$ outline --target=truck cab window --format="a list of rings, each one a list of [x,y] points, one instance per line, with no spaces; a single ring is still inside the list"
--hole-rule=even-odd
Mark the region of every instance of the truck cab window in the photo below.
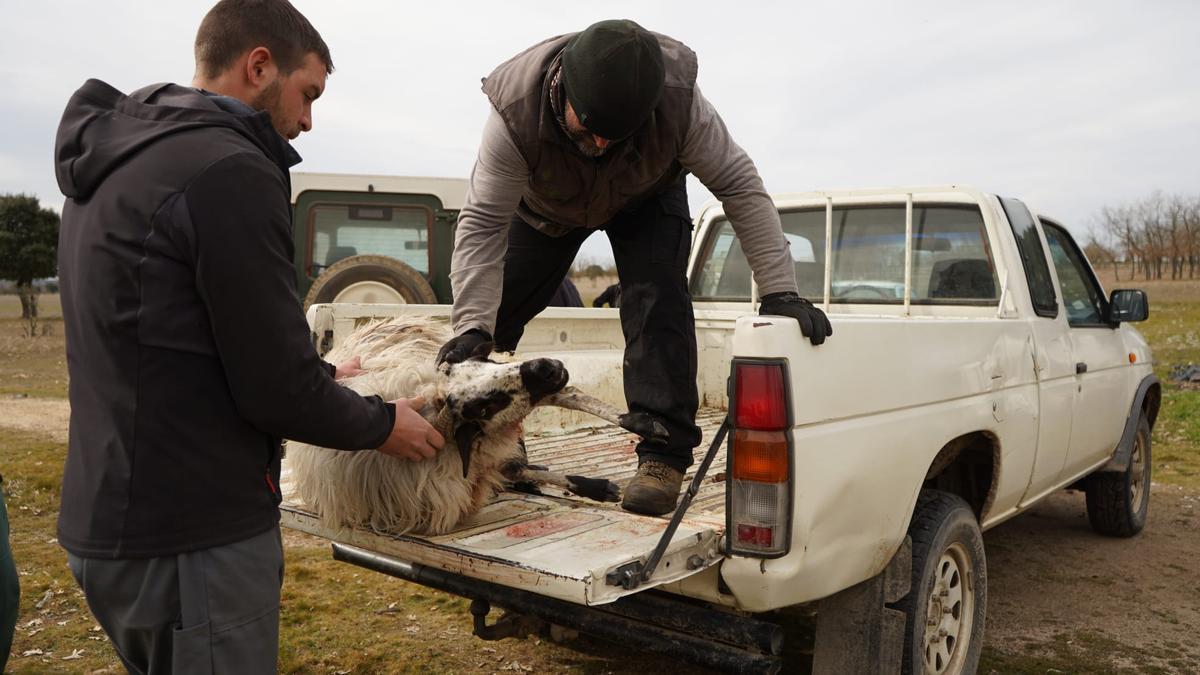
[[[428,274],[430,267],[429,235],[433,213],[428,209],[416,206],[396,206],[372,204],[325,204],[315,205],[309,213],[312,242],[311,274],[315,275],[322,270],[347,257],[366,254],[383,255],[400,260],[421,273]]]
[[[1109,327],[1104,321],[1107,311],[1104,293],[1069,234],[1059,226],[1043,220],[1042,223],[1061,290],[1069,324],[1073,327],[1095,326]]]
[[[998,284],[981,214],[976,206],[936,205],[913,207],[913,249],[912,302],[918,304],[972,304],[995,305],[998,300]],[[831,293],[832,303],[903,304],[904,298],[905,241],[905,205],[862,205],[833,209]],[[781,222],[791,253],[800,295],[816,300],[824,297],[826,215],[823,208],[781,212]],[[748,300],[750,292],[751,269],[728,221],[720,221],[692,292],[699,298],[717,300]]]
[[[1044,250],[1039,237],[1035,221],[1026,206],[1020,201],[1015,199],[1000,197],[999,200],[1011,225],[1018,246],[1029,287],[1032,301],[1036,314],[1043,317],[1052,318],[1057,317],[1058,306]]]

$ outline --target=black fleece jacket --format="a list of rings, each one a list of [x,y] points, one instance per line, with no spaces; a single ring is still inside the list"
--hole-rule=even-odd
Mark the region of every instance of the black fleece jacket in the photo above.
[[[196,90],[171,84],[153,85],[126,96],[101,81],[89,80],[69,100],[56,139],[55,161],[58,183],[65,196],[59,247],[59,269],[70,381],[70,436],[58,525],[59,542],[69,551],[82,557],[123,558],[162,556],[235,542],[268,530],[278,522],[281,437],[348,450],[378,448],[389,434],[395,413],[378,397],[365,398],[337,384],[315,351],[295,290],[288,168],[299,159],[263,113],[237,109]]]

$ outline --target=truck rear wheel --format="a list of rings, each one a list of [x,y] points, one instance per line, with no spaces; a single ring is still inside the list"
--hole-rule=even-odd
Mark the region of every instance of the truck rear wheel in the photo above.
[[[340,302],[383,304],[434,304],[437,299],[430,285],[423,275],[404,262],[383,255],[356,255],[342,259],[328,268],[314,281],[304,300],[305,309],[312,304]]]
[[[943,675],[975,672],[982,651],[986,606],[986,563],[981,532],[974,513],[963,499],[953,494],[935,490],[923,490],[920,495],[909,530],[912,541],[912,579],[910,593],[894,606],[906,613],[904,652],[901,672],[907,674],[921,673]]]
[[[1130,537],[1139,533],[1144,527],[1147,519],[1151,484],[1151,431],[1147,419],[1143,415],[1139,420],[1127,469],[1122,472],[1097,472],[1088,478],[1085,485],[1087,509],[1089,520],[1094,530],[1102,535],[1114,537]]]

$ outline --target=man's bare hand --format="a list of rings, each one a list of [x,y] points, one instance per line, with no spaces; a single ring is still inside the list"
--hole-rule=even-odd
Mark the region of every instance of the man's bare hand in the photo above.
[[[387,440],[377,450],[385,454],[413,461],[419,461],[433,457],[437,450],[443,447],[445,438],[417,412],[425,405],[424,397],[415,397],[411,399],[400,399],[393,401],[396,408],[396,417],[393,429]]]
[[[361,366],[361,356],[357,356],[335,366],[335,381],[357,376],[365,372]]]

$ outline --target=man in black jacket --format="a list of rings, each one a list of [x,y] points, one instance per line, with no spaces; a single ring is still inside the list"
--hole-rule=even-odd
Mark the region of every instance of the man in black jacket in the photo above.
[[[444,440],[416,411],[423,401],[364,398],[336,383],[334,378],[355,372],[357,364],[325,365],[315,352],[295,289],[288,168],[300,160],[287,141],[312,128],[311,108],[333,67],[328,49],[314,27],[285,0],[222,0],[205,16],[196,37],[196,73],[191,87],[159,83],[127,95],[91,79],[69,100],[58,132],[55,155],[58,182],[67,199],[62,220],[59,261],[72,409],[58,535],[91,608],[130,672],[274,672],[276,663],[282,556],[278,523],[281,438],[348,450],[376,450],[412,461],[431,456]]]

